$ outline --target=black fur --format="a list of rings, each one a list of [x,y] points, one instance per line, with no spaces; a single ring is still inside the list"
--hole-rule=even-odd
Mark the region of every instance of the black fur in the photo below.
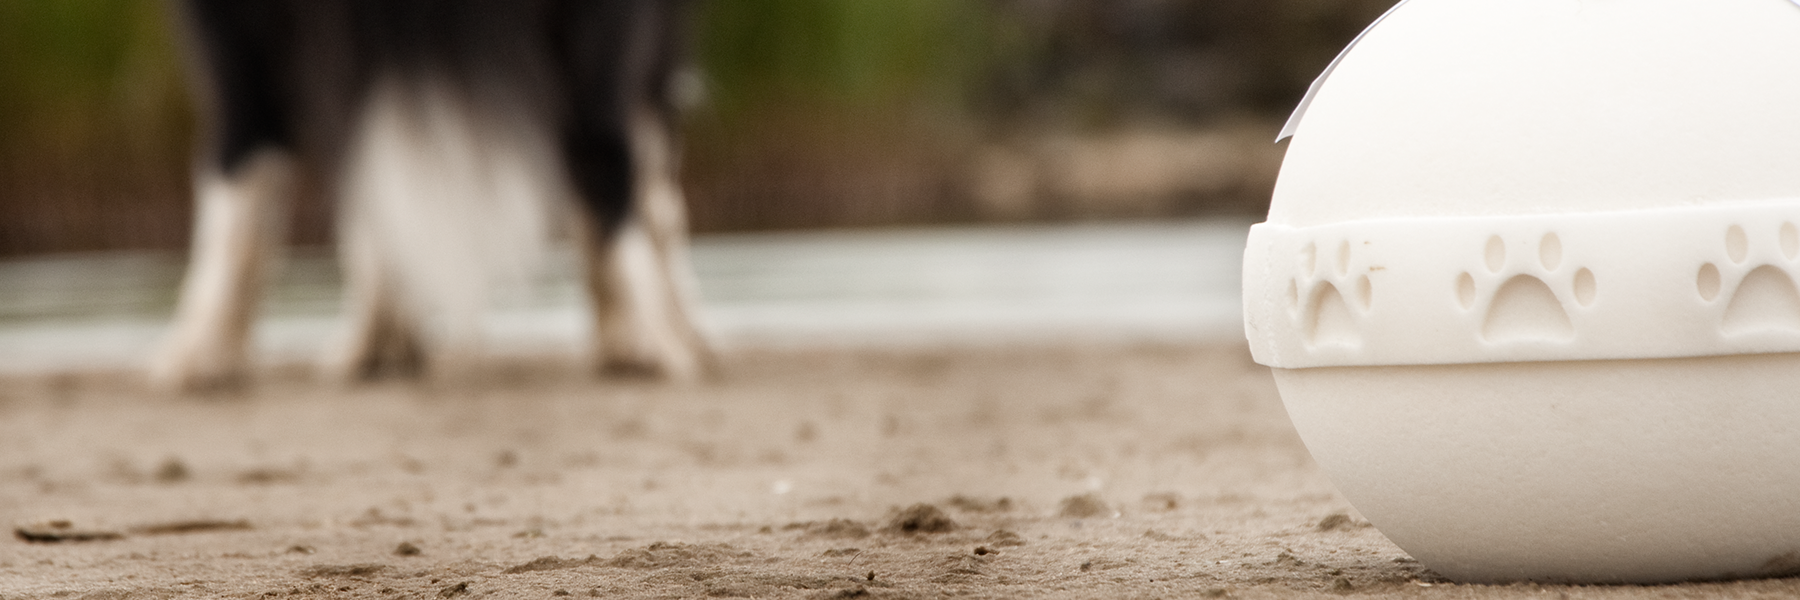
[[[510,113],[539,115],[557,133],[566,171],[600,232],[613,231],[631,212],[633,160],[627,126],[632,107],[649,107],[672,126],[671,75],[679,62],[688,2],[678,0],[182,0],[182,10],[192,37],[201,96],[213,118],[213,133],[201,159],[229,176],[259,149],[289,150],[318,175],[333,178],[350,130],[376,79],[392,77],[404,82],[431,80],[450,85],[469,102]]]

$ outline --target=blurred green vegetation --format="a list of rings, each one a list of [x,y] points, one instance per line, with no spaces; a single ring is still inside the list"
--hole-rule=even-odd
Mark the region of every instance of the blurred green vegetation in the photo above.
[[[704,84],[704,100],[688,117],[685,175],[696,229],[707,231],[960,220],[966,216],[942,193],[950,164],[972,143],[973,124],[966,109],[967,82],[979,75],[989,59],[987,32],[996,14],[988,2],[964,0],[851,1],[839,0],[733,0],[702,3],[695,26],[693,54]]]
[[[1317,70],[1390,0],[714,0],[701,3],[692,35],[703,100],[689,116],[686,175],[695,224],[701,230],[859,225],[980,219],[963,196],[971,154],[982,147],[1057,131],[1092,132],[1150,122],[1157,127],[1194,128],[1231,120],[1279,120]],[[159,0],[0,0],[0,256],[53,251],[183,247],[188,227],[188,163],[196,127],[166,4]],[[315,201],[295,208],[295,240],[301,243],[328,242],[331,208]]]
[[[185,99],[160,4],[142,0],[61,0],[53,1],[7,0],[0,3],[0,83],[0,109],[7,117],[0,121],[0,141],[15,152],[22,143],[50,151],[72,152],[103,139],[117,139],[110,130],[128,128],[127,141],[159,145],[161,136],[185,130]]]
[[[841,0],[735,0],[705,3],[695,30],[695,54],[709,82],[709,100],[714,111],[744,116],[777,104],[805,103],[811,111],[827,106],[834,110],[891,109],[895,101],[952,101],[970,72],[982,61],[982,34],[993,16],[985,3],[960,0],[849,1]]]
[[[65,250],[166,247],[187,229],[185,213],[163,209],[168,199],[187,196],[187,165],[193,121],[161,4],[148,0],[0,0],[0,254]]]

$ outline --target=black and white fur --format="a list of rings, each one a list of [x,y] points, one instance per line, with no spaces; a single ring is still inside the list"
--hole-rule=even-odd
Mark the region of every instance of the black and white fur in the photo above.
[[[477,351],[479,314],[494,286],[522,279],[539,257],[557,223],[570,222],[586,257],[585,275],[596,321],[596,363],[600,368],[688,379],[702,372],[709,354],[693,319],[683,199],[678,185],[673,87],[686,8],[679,0],[182,0],[178,6],[190,43],[203,111],[211,116],[211,134],[196,160],[197,209],[191,259],[171,333],[153,361],[151,378],[166,387],[193,390],[237,383],[248,373],[250,333],[268,267],[284,236],[283,217],[298,190],[311,189],[335,199],[349,332],[326,356],[328,371],[353,380],[389,372],[460,371]]]

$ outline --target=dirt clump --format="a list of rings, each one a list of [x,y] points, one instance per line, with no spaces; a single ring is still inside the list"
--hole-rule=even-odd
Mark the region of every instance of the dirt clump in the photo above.
[[[72,522],[67,520],[53,520],[45,523],[19,526],[14,529],[14,535],[22,541],[33,543],[52,543],[75,542],[110,541],[123,539],[124,535],[118,532],[103,530],[84,530],[75,528]]]
[[[1182,542],[1194,540],[1202,541],[1206,539],[1204,535],[1197,535],[1191,538],[1167,533],[1152,528],[1145,530],[1141,536],[1143,539],[1160,542]]]
[[[187,466],[180,459],[172,457],[165,460],[156,470],[154,477],[157,481],[166,484],[183,482],[191,478],[191,473]]]
[[[860,539],[868,536],[872,533],[869,528],[860,522],[839,518],[834,518],[824,522],[802,522],[786,524],[782,529],[787,531],[800,530],[808,537],[834,538],[845,539]]]
[[[1331,514],[1321,519],[1315,527],[1317,531],[1324,532],[1354,529],[1369,527],[1368,523],[1355,520],[1346,513],[1341,512]]]
[[[642,548],[627,550],[603,562],[603,566],[637,569],[659,569],[682,566],[703,566],[733,562],[753,556],[750,552],[743,551],[726,544],[689,544],[677,542],[656,542]]]
[[[1015,503],[1010,497],[1001,497],[994,499],[985,499],[959,495],[951,496],[945,503],[955,509],[967,512],[984,513],[1009,512],[1015,508]]]
[[[356,563],[358,564],[335,565],[317,565],[300,570],[302,576],[310,578],[338,578],[367,576],[391,569],[388,565],[376,563]]]
[[[236,479],[242,485],[264,485],[287,484],[295,483],[301,479],[301,475],[297,470],[269,467],[249,469],[239,473]]]
[[[600,563],[598,556],[591,555],[584,559],[565,559],[554,556],[543,556],[528,562],[505,569],[502,573],[507,574],[515,574],[529,572],[567,569]]]
[[[986,544],[993,547],[1015,547],[1024,546],[1026,543],[1021,536],[1014,532],[1002,529],[993,532],[985,538]]]
[[[1173,511],[1180,508],[1180,498],[1177,494],[1169,493],[1152,493],[1144,496],[1142,500],[1142,506],[1147,510],[1161,512]]]
[[[241,531],[253,529],[249,521],[244,519],[232,520],[197,519],[154,524],[137,527],[132,529],[132,533],[143,535],[161,535],[198,533],[220,531]]]
[[[908,534],[928,533],[926,534],[944,533],[956,530],[958,525],[939,508],[929,503],[918,503],[896,512],[884,530],[897,533]]]
[[[1067,518],[1088,518],[1108,516],[1117,516],[1117,512],[1107,505],[1098,494],[1090,493],[1065,498],[1060,502],[1058,515]]]
[[[1286,551],[1282,551],[1277,556],[1269,565],[1281,567],[1302,567],[1307,566],[1307,563],[1291,553]]]

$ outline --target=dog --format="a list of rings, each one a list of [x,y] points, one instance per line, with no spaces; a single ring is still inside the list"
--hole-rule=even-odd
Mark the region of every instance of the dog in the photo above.
[[[181,391],[239,385],[250,372],[249,348],[259,296],[282,237],[289,202],[309,189],[336,203],[338,258],[344,278],[348,334],[326,351],[325,371],[352,381],[391,374],[456,373],[477,359],[479,317],[495,287],[524,281],[561,223],[577,241],[595,321],[594,365],[601,370],[690,380],[706,371],[711,355],[695,320],[684,202],[677,178],[676,96],[688,3],[677,0],[176,0],[173,6],[186,37],[198,104],[212,126],[196,154],[196,209],[191,253],[170,333],[151,361],[151,381]]]

